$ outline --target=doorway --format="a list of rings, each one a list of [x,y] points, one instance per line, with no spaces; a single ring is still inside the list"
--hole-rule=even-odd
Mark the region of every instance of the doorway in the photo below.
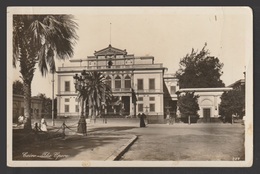
[[[210,123],[210,113],[211,109],[209,108],[204,108],[203,110],[203,114],[204,122],[208,123],[209,121]]]
[[[122,96],[122,100],[124,107],[124,115],[129,115],[130,113],[130,96]]]

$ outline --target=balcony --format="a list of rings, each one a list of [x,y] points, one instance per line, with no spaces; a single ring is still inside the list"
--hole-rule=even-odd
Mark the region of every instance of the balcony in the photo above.
[[[112,92],[131,92],[131,88],[114,88],[113,87]]]
[[[138,93],[163,93],[163,90],[161,89],[141,89],[143,90],[139,89],[135,89],[135,92]]]
[[[159,89],[146,89],[140,90],[134,89],[134,90],[136,94],[141,93],[163,93],[163,91]],[[115,93],[130,93],[132,92],[131,88],[112,88],[112,92]],[[77,94],[77,92],[75,91],[58,91],[58,94],[56,95],[65,95],[76,96]]]
[[[77,95],[77,92],[75,91],[58,91],[57,95]]]

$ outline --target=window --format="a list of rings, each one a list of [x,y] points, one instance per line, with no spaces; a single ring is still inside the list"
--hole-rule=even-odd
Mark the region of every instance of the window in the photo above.
[[[150,104],[150,112],[155,112],[155,104]]]
[[[70,91],[70,81],[65,81],[65,91]]]
[[[121,87],[121,79],[118,75],[115,79],[115,87],[116,89],[120,89]]]
[[[170,92],[171,94],[175,94],[176,90],[176,86],[171,86],[170,88]]]
[[[149,79],[149,89],[151,90],[155,90],[155,79]]]
[[[111,77],[109,76],[107,76],[106,79],[106,84],[111,87],[112,87],[111,81]]]
[[[131,78],[127,75],[125,78],[125,88],[129,89],[130,87],[131,89]]]
[[[138,101],[143,101],[143,97],[138,97]]]
[[[143,104],[138,104],[138,112],[143,112]]]
[[[155,97],[149,97],[150,102],[151,101],[155,101]]]
[[[143,79],[137,79],[137,89],[139,90],[143,90]]]
[[[110,67],[114,64],[113,63],[110,59],[108,62],[108,68],[112,68]]]
[[[69,112],[69,105],[65,105],[65,112]]]
[[[75,105],[75,112],[79,112],[79,105]]]
[[[69,98],[65,98],[65,102],[69,102],[71,100]]]

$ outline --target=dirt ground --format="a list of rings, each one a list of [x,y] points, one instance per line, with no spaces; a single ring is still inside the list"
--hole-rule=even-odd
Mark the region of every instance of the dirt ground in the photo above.
[[[175,124],[171,125],[163,124],[149,124],[144,128],[140,128],[138,120],[114,120],[110,119],[107,124],[103,124],[102,120],[98,120],[96,124],[88,124],[88,136],[84,137],[77,135],[71,130],[66,130],[67,137],[64,141],[60,138],[49,139],[45,141],[35,141],[29,142],[14,140],[13,153],[14,160],[101,160],[105,160],[116,150],[131,138],[131,135],[136,135],[139,137],[126,153],[122,156],[120,160],[129,161],[141,160],[142,161],[160,160],[183,161],[222,161],[245,160],[244,135],[244,126],[240,124],[197,124],[187,125],[189,124]],[[76,120],[71,121],[67,120],[66,124],[75,126],[71,129],[76,131]],[[23,157],[23,152],[28,152],[28,157]],[[56,123],[57,128],[61,125],[62,121]],[[59,157],[55,158],[56,151],[60,153]],[[30,156],[38,153],[38,157]],[[52,156],[48,156],[45,152],[49,153]],[[51,120],[47,120],[50,126]],[[50,129],[51,132],[56,131]]]
[[[190,161],[224,161],[243,160],[245,159],[244,136],[244,126],[240,125],[222,124],[196,124],[192,125],[167,125],[169,127],[157,125],[148,125],[148,127],[140,131],[136,131],[136,134],[139,134],[138,141],[135,142],[128,151],[121,159],[126,161],[139,160],[149,161],[154,160]]]

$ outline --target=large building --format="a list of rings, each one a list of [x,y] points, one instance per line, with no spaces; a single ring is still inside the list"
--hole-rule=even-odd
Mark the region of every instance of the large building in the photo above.
[[[165,74],[166,67],[165,69],[162,63],[154,63],[154,57],[150,56],[145,56],[137,57],[132,54],[128,54],[126,50],[117,49],[109,45],[108,47],[94,52],[94,56],[89,56],[84,59],[70,59],[70,66],[63,67],[59,67],[57,72],[58,76],[57,111],[59,116],[74,117],[80,115],[80,106],[75,89],[73,81],[73,77],[76,73],[80,74],[82,70],[91,71],[100,71],[105,75],[106,81],[111,87],[113,96],[115,97],[115,102],[109,106],[107,106],[107,112],[111,115],[118,115],[123,117],[128,116],[135,116],[139,113],[144,112],[147,116],[148,122],[164,123],[165,113],[168,110],[173,113],[176,112],[177,95],[174,93],[179,90],[178,81],[173,75]],[[137,101],[133,101],[133,90],[136,97]],[[86,112],[91,113],[90,109],[86,108]]]

